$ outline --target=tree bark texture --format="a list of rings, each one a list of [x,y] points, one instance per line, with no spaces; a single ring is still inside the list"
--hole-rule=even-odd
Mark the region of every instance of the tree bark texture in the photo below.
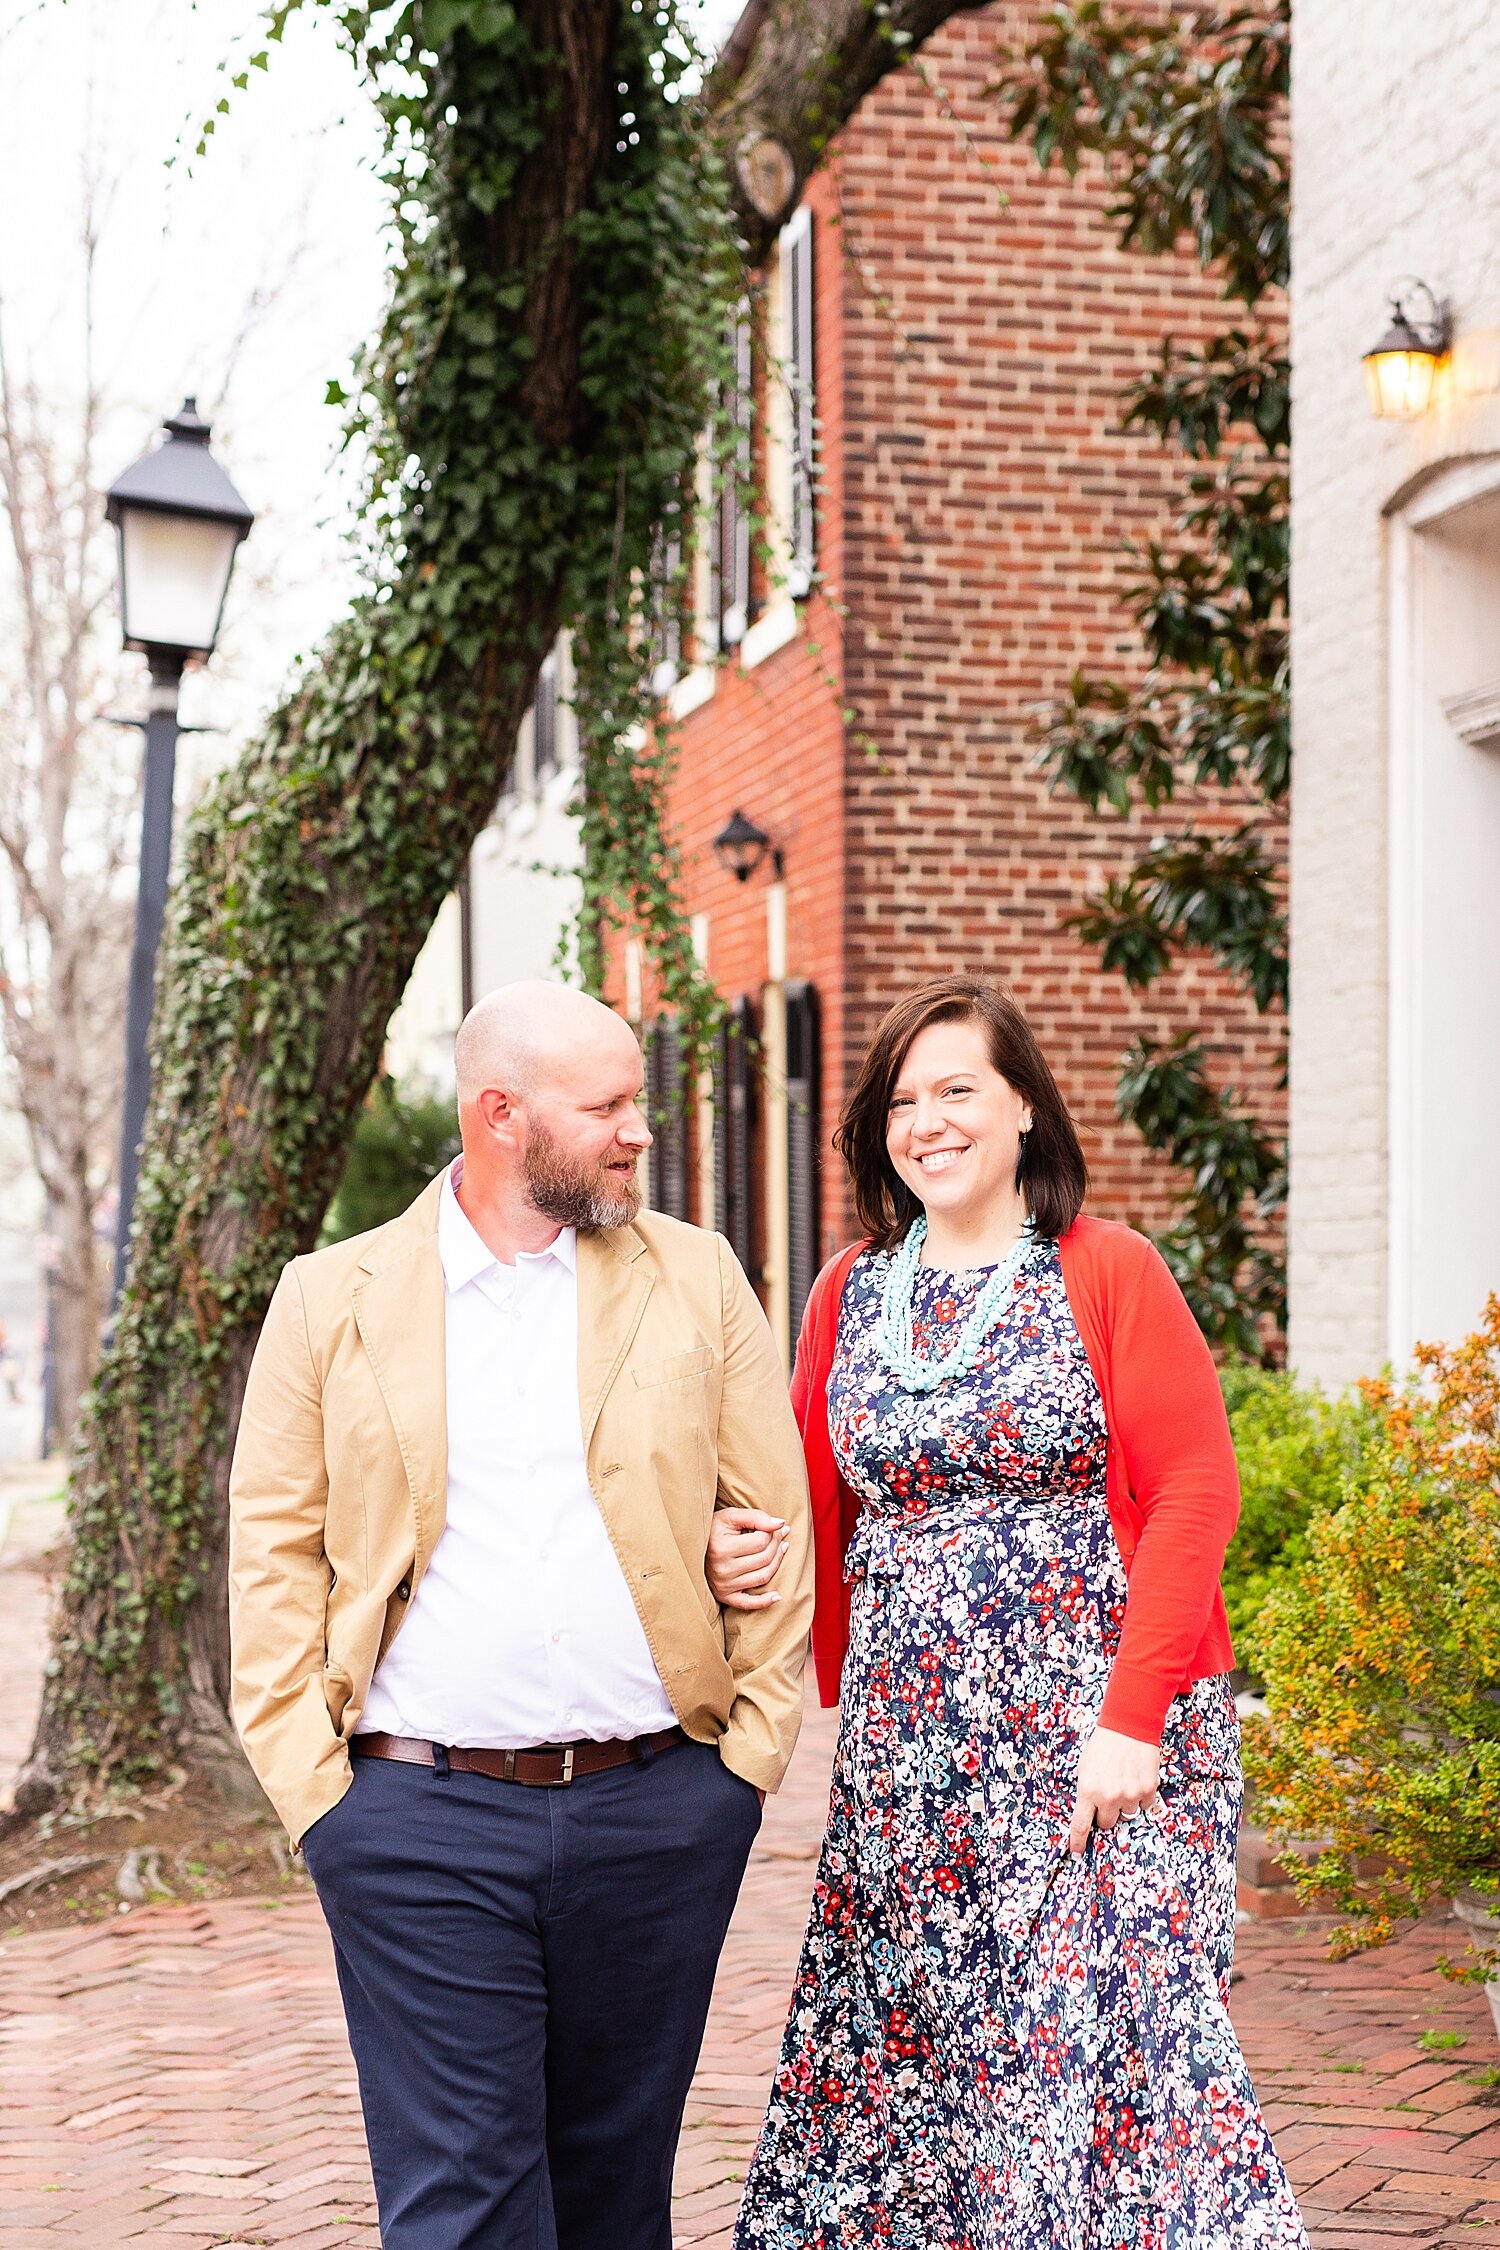
[[[986,4],[986,0],[807,0],[751,0],[726,46],[708,90],[717,126],[730,152],[736,215],[753,262],[763,255],[838,131],[865,96],[955,14]],[[756,157],[769,149],[783,152],[785,162],[760,164]]]
[[[219,783],[185,835],[159,982],[153,1072],[129,1283],[72,1480],[73,1546],[38,1739],[16,1799],[20,1815],[177,1756],[228,1755],[225,1561],[228,1471],[248,1365],[280,1266],[313,1243],[414,958],[494,806],[541,660],[564,619],[582,554],[610,575],[645,563],[653,516],[689,477],[706,398],[694,395],[663,443],[658,398],[631,396],[644,335],[668,323],[686,284],[629,232],[629,200],[653,160],[640,15],[600,0],[528,0],[515,17],[472,0],[442,0],[454,31],[421,100],[423,213],[393,274],[393,305],[371,375],[392,427],[382,504],[401,518],[364,596],[248,753]],[[730,106],[731,129],[772,113],[804,163],[903,49],[871,33],[869,11],[834,7],[772,24],[771,59]],[[462,19],[503,25],[489,41]]]

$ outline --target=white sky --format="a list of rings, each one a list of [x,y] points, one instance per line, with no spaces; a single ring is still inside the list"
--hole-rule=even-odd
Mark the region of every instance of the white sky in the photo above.
[[[205,160],[169,162],[223,90],[215,70],[250,11],[230,0],[0,0],[0,299],[13,371],[40,379],[61,410],[79,394],[82,332],[80,222],[87,165],[99,180],[103,227],[97,267],[96,359],[114,411],[99,462],[106,480],[145,448],[159,419],[192,390],[215,419],[215,449],[260,518],[236,574],[222,664],[187,685],[184,716],[242,723],[274,689],[295,653],[312,645],[349,590],[338,531],[337,416],[321,399],[379,316],[383,288],[382,197],[370,165],[377,143],[367,104],[326,23],[300,22],[222,122]],[[258,298],[266,299],[237,352],[234,344]]]
[[[190,160],[197,127],[225,88],[217,66],[252,47],[260,9],[244,0],[0,0],[0,308],[14,371],[39,378],[61,409],[79,390],[82,319],[78,239],[85,167],[92,163],[105,214],[97,273],[97,358],[116,411],[99,462],[106,481],[147,446],[160,419],[190,390],[215,421],[214,448],[259,518],[237,568],[219,658],[184,689],[184,717],[236,730],[252,722],[299,653],[313,648],[352,587],[339,531],[349,492],[336,467],[340,414],[322,399],[379,319],[384,293],[383,194],[371,170],[378,142],[368,102],[320,9],[308,8],[220,123],[204,159]],[[702,0],[702,22],[719,37],[739,13],[739,0]],[[238,352],[234,344],[257,297],[264,299]]]

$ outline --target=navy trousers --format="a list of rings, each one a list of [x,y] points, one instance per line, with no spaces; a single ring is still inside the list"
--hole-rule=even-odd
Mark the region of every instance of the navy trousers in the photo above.
[[[378,2198],[383,2250],[670,2250],[670,2181],[683,2108],[699,2052],[717,1962],[760,1815],[756,1794],[707,1745],[689,1743],[553,1790],[371,1759],[355,1759],[352,1789],[305,1836],[302,1847],[332,1934]]]

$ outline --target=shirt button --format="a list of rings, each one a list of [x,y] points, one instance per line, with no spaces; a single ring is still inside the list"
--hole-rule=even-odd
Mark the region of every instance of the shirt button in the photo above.
[[[560,1632],[554,1631],[550,1637],[552,1642],[555,1644],[560,1642],[561,1636]]]
[[[564,1712],[563,1717],[565,1723],[573,1724],[574,1718],[574,1713],[570,1710]]]

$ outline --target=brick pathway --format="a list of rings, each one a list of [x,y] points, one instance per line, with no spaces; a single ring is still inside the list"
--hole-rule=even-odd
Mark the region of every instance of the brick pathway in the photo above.
[[[146,1908],[109,1923],[27,1936],[0,1947],[0,2243],[4,2250],[210,2250],[210,2246],[376,2250],[377,2238],[354,2089],[326,1940],[314,1901]],[[1484,1999],[1432,1977],[1427,1964],[1455,1940],[1450,1926],[1428,1924],[1378,1955],[1331,1967],[1313,1930],[1285,1921],[1244,1928],[1234,2009],[1268,2115],[1302,2197],[1317,2250],[1500,2249],[1500,2093],[1473,2083],[1497,2058]],[[812,1715],[788,1788],[770,1808],[726,1950],[679,2160],[678,2249],[724,2250],[778,2039],[815,1860],[831,1735],[829,1714]],[[1458,2036],[1463,2046],[1423,2051],[1423,2033]]]

